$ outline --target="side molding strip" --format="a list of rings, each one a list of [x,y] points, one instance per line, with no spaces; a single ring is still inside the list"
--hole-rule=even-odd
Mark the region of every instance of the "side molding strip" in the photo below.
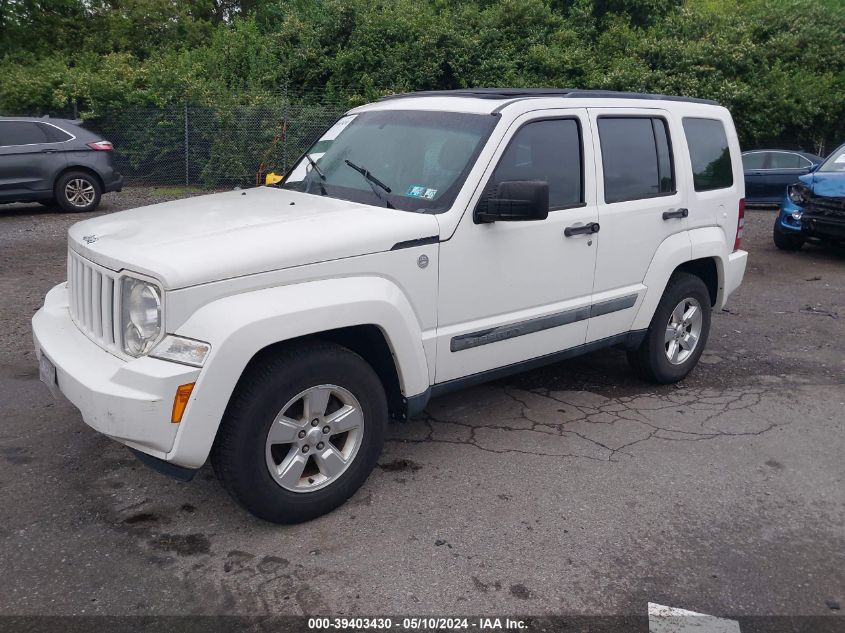
[[[450,342],[450,351],[455,352],[460,351],[569,324],[633,307],[637,299],[637,293],[587,306],[572,309],[546,316],[500,326],[486,330],[460,335],[452,338]]]
[[[638,330],[620,334],[528,360],[435,384],[431,386],[421,394],[407,398],[407,418],[423,412],[430,399],[461,389],[473,386],[572,358],[590,352],[609,347],[616,347],[626,350],[632,350],[637,349],[647,334],[647,330]]]
[[[590,317],[595,317],[630,308],[635,305],[638,295],[634,294],[597,303],[591,306]]]

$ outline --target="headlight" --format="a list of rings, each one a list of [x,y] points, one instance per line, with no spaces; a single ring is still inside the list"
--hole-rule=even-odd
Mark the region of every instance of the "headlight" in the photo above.
[[[172,335],[167,335],[149,354],[151,357],[185,364],[196,367],[202,367],[207,355],[210,350],[210,345],[204,342]]]
[[[792,202],[799,205],[805,204],[808,198],[810,191],[806,186],[800,183],[788,186],[787,191],[789,197]]]
[[[130,355],[136,357],[146,354],[157,340],[161,332],[161,289],[153,283],[129,277],[124,277],[121,288],[123,347],[125,352]]]

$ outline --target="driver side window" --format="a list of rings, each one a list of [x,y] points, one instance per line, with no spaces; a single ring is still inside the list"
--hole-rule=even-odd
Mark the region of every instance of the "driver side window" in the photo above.
[[[554,210],[578,206],[583,203],[583,164],[580,126],[576,119],[555,119],[531,122],[524,125],[517,131],[503,154],[487,187],[487,195],[494,195],[499,183],[507,181],[547,181],[549,186],[549,209]]]

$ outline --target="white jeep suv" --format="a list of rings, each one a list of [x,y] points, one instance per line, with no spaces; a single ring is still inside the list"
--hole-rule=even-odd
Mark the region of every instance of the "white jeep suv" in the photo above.
[[[186,480],[210,458],[220,480],[236,500],[260,518],[281,523],[303,521],[332,510],[351,496],[372,471],[383,445],[386,423],[420,413],[432,396],[611,345],[625,349],[636,372],[663,384],[680,380],[695,366],[707,341],[713,308],[720,309],[743,278],[748,253],[741,250],[744,187],[739,145],[729,111],[710,101],[655,95],[562,90],[488,89],[402,94],[351,110],[326,132],[276,186],[209,195],[112,214],[76,224],[69,230],[68,281],[53,288],[32,320],[42,379],[77,406],[87,424],[130,447],[143,462]]]

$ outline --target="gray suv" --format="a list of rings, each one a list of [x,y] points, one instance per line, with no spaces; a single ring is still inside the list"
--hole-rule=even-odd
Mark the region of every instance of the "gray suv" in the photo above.
[[[115,169],[112,144],[74,122],[60,119],[15,117],[0,117],[0,203],[36,201],[46,205],[55,204],[67,212],[91,212],[97,207],[103,193],[122,190],[123,178]]]

